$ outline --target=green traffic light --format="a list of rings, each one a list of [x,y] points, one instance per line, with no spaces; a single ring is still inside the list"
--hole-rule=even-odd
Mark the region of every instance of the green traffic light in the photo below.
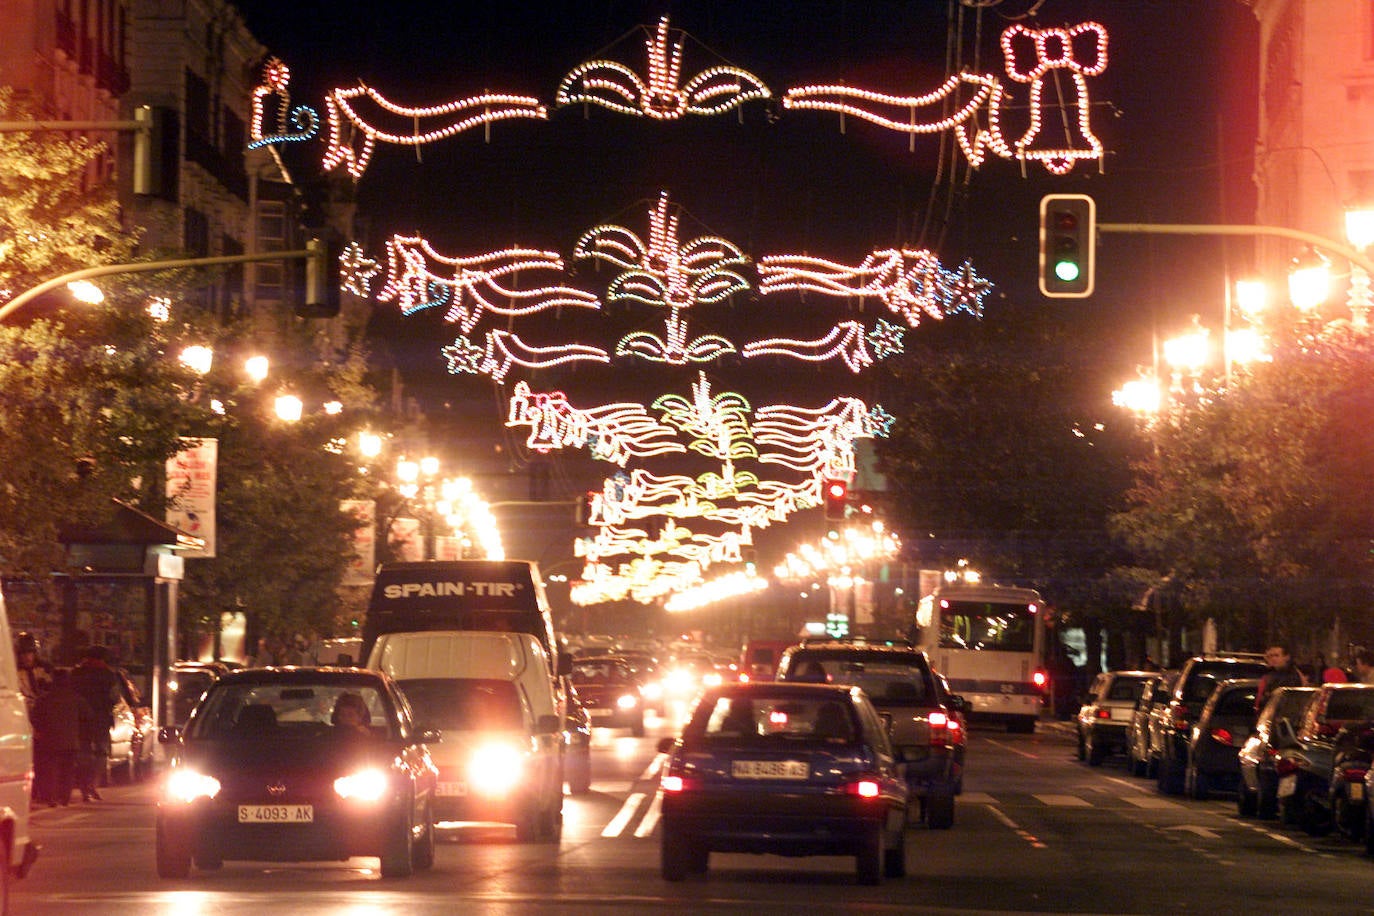
[[[1057,279],[1064,282],[1071,282],[1075,281],[1080,277],[1081,271],[1080,267],[1075,261],[1060,260],[1055,263],[1054,268],[1054,273]]]

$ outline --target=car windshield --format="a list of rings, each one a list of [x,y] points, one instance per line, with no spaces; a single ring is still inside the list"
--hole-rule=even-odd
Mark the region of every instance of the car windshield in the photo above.
[[[1328,721],[1355,721],[1374,720],[1374,690],[1358,689],[1334,690],[1325,712]]]
[[[485,679],[434,678],[430,679],[412,679],[399,682],[418,725],[428,728],[481,731],[509,731],[522,729],[523,723],[522,709],[515,683],[508,681]]]
[[[713,700],[705,700],[697,709],[686,732],[709,741],[726,741],[743,739],[752,742],[824,741],[828,743],[849,744],[856,740],[858,729],[846,699],[830,697],[815,698],[784,696],[753,695],[746,697],[721,696]]]
[[[623,683],[631,680],[628,666],[618,661],[596,660],[598,661],[578,661],[574,663],[571,674],[573,682],[578,685],[597,684],[612,684]]]
[[[354,694],[361,697],[369,712],[369,727],[374,734],[394,739],[393,716],[382,693],[377,687],[367,683],[293,681],[289,683],[217,683],[207,694],[187,736],[194,739],[274,741],[313,737],[328,733],[335,728],[332,719],[335,706],[342,694]]]

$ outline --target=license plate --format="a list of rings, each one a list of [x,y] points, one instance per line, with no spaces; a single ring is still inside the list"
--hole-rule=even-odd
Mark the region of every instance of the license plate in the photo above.
[[[1295,774],[1291,774],[1279,778],[1277,789],[1277,797],[1282,798],[1290,797],[1295,793],[1297,778]]]
[[[805,780],[809,778],[810,766],[806,761],[766,761],[738,760],[732,762],[732,777],[739,779],[770,779]]]
[[[465,782],[444,782],[442,781],[437,784],[437,795],[444,797],[462,797],[468,794],[467,786]]]
[[[238,810],[238,823],[313,823],[313,805],[239,805]]]
[[[1349,799],[1354,802],[1361,802],[1364,798],[1364,791],[1365,787],[1363,783],[1348,783]]]

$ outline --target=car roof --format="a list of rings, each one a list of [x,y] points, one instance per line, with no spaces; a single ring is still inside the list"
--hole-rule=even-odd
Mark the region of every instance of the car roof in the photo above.
[[[220,676],[216,682],[216,686],[226,686],[264,684],[307,684],[329,683],[343,685],[372,683],[383,684],[391,679],[381,671],[349,667],[306,667],[286,666],[282,667],[269,667],[234,670]]]
[[[813,697],[828,694],[834,696],[849,696],[860,688],[849,685],[801,683],[792,681],[752,681],[747,683],[730,682],[711,689],[704,695],[713,696],[742,697],[746,696]]]

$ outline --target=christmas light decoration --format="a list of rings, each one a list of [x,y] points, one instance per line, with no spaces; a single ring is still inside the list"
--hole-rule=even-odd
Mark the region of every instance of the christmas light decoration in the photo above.
[[[377,261],[367,257],[361,246],[355,242],[349,242],[343,249],[340,255],[340,268],[342,289],[364,299],[370,295],[372,281],[380,271]]]
[[[562,285],[546,286],[524,290],[512,289],[502,285],[499,279],[516,276],[523,271],[564,271],[564,263],[557,253],[524,248],[512,248],[466,257],[450,257],[439,254],[423,237],[398,235],[387,241],[388,271],[386,284],[378,295],[379,301],[395,301],[405,315],[443,304],[449,305],[444,321],[458,324],[466,335],[485,313],[516,317],[563,306],[598,309],[601,303],[593,293]],[[431,271],[430,261],[441,265],[442,272]]]
[[[526,368],[539,369],[577,361],[607,363],[611,360],[604,350],[586,345],[570,344],[541,347],[530,346],[513,333],[500,330],[487,331],[485,348],[479,348],[464,336],[457,337],[453,344],[442,348],[442,353],[448,362],[448,371],[452,374],[484,374],[499,382],[503,381],[512,366],[517,364]]]
[[[811,409],[787,405],[773,405],[758,409],[754,422],[755,440],[760,447],[771,446],[776,450],[759,452],[759,461],[784,465],[798,471],[830,478],[849,479],[854,472],[853,441],[859,438],[871,438],[879,434],[879,424],[868,407],[858,398],[844,397],[834,399],[823,408]]]
[[[957,273],[943,270],[937,257],[926,249],[891,249],[873,251],[857,266],[801,255],[771,255],[759,261],[760,292],[766,295],[789,291],[807,291],[844,298],[875,296],[913,328],[918,326],[923,315],[938,320],[958,310],[981,316],[982,301],[991,290],[991,284],[976,275],[967,261]]]
[[[1018,158],[1042,161],[1050,172],[1061,175],[1069,173],[1078,159],[1101,159],[1103,145],[1092,132],[1090,122],[1090,100],[1085,77],[1100,75],[1108,64],[1106,28],[1096,22],[1084,22],[1069,28],[1028,29],[1018,23],[1003,31],[1000,40],[1008,76],[1015,81],[1030,84],[1030,123],[1025,133],[1013,144]],[[1074,90],[1070,99],[1060,98],[1060,109],[1077,108],[1077,127],[1085,146],[1041,149],[1032,148],[1044,125],[1042,108],[1047,74],[1067,71]],[[1032,53],[1028,68],[1020,65],[1021,45],[1028,45]],[[1079,50],[1087,50],[1086,62],[1079,59]],[[1086,43],[1076,41],[1085,36],[1090,40]]]
[[[664,604],[664,610],[674,613],[692,610],[728,599],[762,591],[768,588],[767,580],[755,575],[750,575],[742,571],[737,571],[673,593]]]
[[[322,163],[325,171],[344,167],[356,181],[365,172],[378,142],[415,147],[447,138],[477,126],[484,126],[502,120],[521,118],[547,120],[547,111],[536,98],[505,94],[486,93],[434,106],[412,108],[391,102],[374,89],[360,83],[358,87],[333,89],[325,96],[329,130],[328,144]],[[370,119],[383,120],[395,120],[395,129],[388,130],[371,123]],[[365,116],[360,110],[365,99],[377,110]],[[360,148],[354,148],[360,134]]]
[[[742,352],[745,359],[766,355],[780,355],[813,362],[826,361],[837,357],[843,360],[852,372],[857,373],[873,364],[876,354],[868,351],[870,336],[860,321],[845,321],[834,326],[828,334],[814,341],[802,341],[786,338],[772,338],[747,344]],[[889,355],[892,351],[889,344],[885,344],[881,355]]]
[[[308,140],[317,134],[319,127],[319,116],[314,110],[306,106],[291,107],[289,94],[290,70],[279,58],[272,57],[268,60],[264,68],[263,83],[253,89],[252,94],[249,149],[256,149],[267,145]],[[266,133],[265,123],[268,117],[266,101],[270,96],[277,99],[277,122],[275,132]]]
[[[664,16],[646,43],[648,78],[643,80],[629,67],[616,61],[596,60],[583,63],[568,73],[560,83],[556,95],[556,105],[563,106],[580,103],[598,105],[620,114],[649,117],[658,120],[677,120],[685,114],[707,116],[725,113],[750,101],[769,98],[772,94],[759,78],[749,72],[730,66],[717,66],[702,71],[688,80],[684,86],[681,82],[683,38],[670,42],[669,18]]]
[[[949,77],[941,86],[929,93],[917,96],[899,96],[841,85],[809,85],[786,90],[782,99],[784,108],[829,111],[860,118],[887,128],[913,135],[937,133],[963,125],[976,118],[979,111],[987,108],[999,88],[998,80],[992,75],[961,73]],[[922,109],[930,112],[930,120],[917,120],[917,112]]]
[[[747,418],[750,410],[749,402],[739,393],[727,392],[711,396],[709,383],[704,374],[699,372],[698,381],[692,385],[692,395],[690,399],[674,394],[662,395],[653,404],[653,409],[663,412],[665,421],[695,437],[687,448],[706,456],[724,459],[737,459],[756,455]]]
[[[524,381],[516,382],[509,404],[506,423],[507,427],[530,427],[527,446],[542,453],[571,446],[581,447],[591,443],[594,457],[624,466],[630,458],[645,458],[686,451],[682,445],[672,440],[675,430],[654,420],[642,404],[625,402],[584,410],[571,407],[563,392],[534,393]]]

